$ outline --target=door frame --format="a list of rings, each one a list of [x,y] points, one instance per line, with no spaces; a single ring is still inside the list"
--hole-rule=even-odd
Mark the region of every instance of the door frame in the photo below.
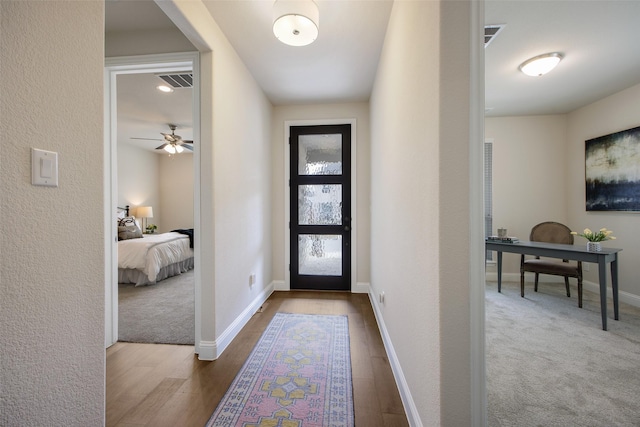
[[[105,349],[118,341],[118,322],[117,241],[110,237],[117,235],[114,218],[118,203],[117,162],[117,114],[116,77],[120,74],[151,73],[163,71],[174,71],[182,69],[191,69],[193,74],[193,92],[192,103],[193,125],[193,139],[200,142],[200,65],[198,52],[159,54],[105,58],[104,89],[104,170],[103,185],[104,224],[105,290]],[[196,238],[194,246],[195,312],[195,353],[199,354],[199,345],[201,338],[201,284],[200,239]],[[199,236],[201,212],[200,183],[200,151],[199,144],[194,144],[193,156],[194,172],[194,235]]]
[[[289,181],[291,176],[289,139],[291,127],[300,126],[337,125],[351,125],[351,234],[351,272],[349,280],[350,284],[350,292],[355,292],[357,275],[357,240],[358,232],[357,209],[357,189],[356,182],[357,171],[356,167],[357,139],[357,135],[356,128],[357,122],[355,118],[347,119],[327,119],[299,120],[286,120],[284,123],[284,163],[285,167],[284,180],[284,201],[285,205],[284,210],[285,251],[284,258],[285,284],[284,289],[277,290],[291,290],[291,277],[289,267],[291,261],[290,256],[290,231],[289,227],[290,217],[290,192]]]

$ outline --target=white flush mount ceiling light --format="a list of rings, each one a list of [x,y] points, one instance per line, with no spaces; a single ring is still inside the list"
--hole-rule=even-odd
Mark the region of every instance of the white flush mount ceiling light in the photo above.
[[[273,7],[274,16],[273,25],[273,31],[276,38],[287,45],[296,46],[303,46],[308,45],[315,41],[318,36],[319,28],[319,11],[316,3],[312,0],[275,0]]]
[[[170,87],[165,85],[160,85],[156,87],[159,91],[167,93],[170,93],[174,91],[173,88]]]
[[[549,72],[556,67],[563,57],[563,55],[557,52],[553,52],[537,56],[530,59],[521,64],[519,68],[523,73],[529,76],[541,76]]]

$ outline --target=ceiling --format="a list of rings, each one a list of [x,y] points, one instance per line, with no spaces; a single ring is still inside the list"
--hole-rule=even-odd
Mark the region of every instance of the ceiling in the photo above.
[[[485,2],[485,24],[505,24],[504,28],[485,49],[485,95],[487,116],[534,115],[567,113],[601,98],[640,83],[640,48],[638,44],[637,22],[640,15],[640,1],[595,1],[491,0]],[[393,0],[316,0],[320,13],[320,34],[315,43],[305,47],[291,47],[278,42],[271,32],[271,0],[202,0],[207,8],[266,94],[274,105],[365,101],[369,98]],[[108,0],[106,4],[106,32],[161,29],[174,25],[152,1]],[[518,65],[530,57],[553,51],[563,52],[564,59],[554,71],[544,77],[529,77],[519,72]],[[158,120],[154,132],[164,132],[168,120],[181,121],[170,114],[153,111],[154,100],[153,104],[141,106],[138,110],[157,115],[137,118],[139,122]],[[131,96],[131,103],[142,103],[148,99],[137,92],[143,85],[136,83],[122,97]],[[186,139],[192,139],[186,132],[180,134]]]
[[[604,97],[640,83],[640,51],[638,27],[640,20],[640,1],[580,1],[574,0],[552,1],[485,1],[485,24],[507,24],[485,50],[485,103],[489,116],[554,114],[567,113]],[[553,72],[541,77],[530,77],[519,72],[518,66],[529,58],[549,52],[561,52],[565,57]]]
[[[183,140],[193,140],[192,93],[192,88],[176,88],[172,93],[165,93],[155,89],[159,84],[167,84],[155,74],[119,74],[116,83],[117,90],[118,141],[144,149],[158,152],[160,154],[168,154],[164,151],[155,149],[164,143],[164,138],[161,133],[170,133],[169,124],[176,124],[175,134],[181,136]],[[184,153],[190,153],[186,149]]]

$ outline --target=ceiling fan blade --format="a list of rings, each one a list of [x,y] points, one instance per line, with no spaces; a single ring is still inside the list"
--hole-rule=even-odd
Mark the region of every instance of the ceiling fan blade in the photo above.
[[[155,148],[158,149],[164,149],[165,146],[170,145],[167,143],[165,143],[160,146]]]
[[[142,138],[136,137],[132,137],[129,139],[145,140],[162,141],[162,139],[154,138]]]
[[[193,141],[191,140],[182,140],[182,143],[189,144],[193,144]]]
[[[185,144],[182,144],[181,146],[188,150],[193,152],[193,147],[190,146]]]

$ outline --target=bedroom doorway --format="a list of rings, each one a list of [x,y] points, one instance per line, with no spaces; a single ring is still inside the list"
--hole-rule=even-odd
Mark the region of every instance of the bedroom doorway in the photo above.
[[[351,291],[351,246],[352,222],[351,199],[351,124],[334,125],[291,126],[289,142],[290,150],[289,211],[290,260],[289,269],[291,289]]]
[[[104,192],[105,218],[104,233],[109,237],[105,239],[105,347],[109,347],[119,339],[118,240],[118,229],[114,218],[118,207],[125,201],[134,205],[150,199],[133,200],[131,192],[124,197],[119,190],[123,186],[118,181],[119,170],[118,153],[118,140],[148,135],[118,135],[119,126],[118,107],[118,77],[132,77],[149,75],[157,77],[169,73],[191,73],[193,77],[192,84],[191,108],[192,134],[189,140],[193,140],[193,154],[188,154],[191,161],[174,156],[181,164],[190,163],[193,176],[193,210],[192,217],[195,242],[193,248],[195,263],[191,274],[194,282],[191,323],[191,336],[198,352],[198,333],[200,329],[200,308],[198,302],[201,281],[200,277],[198,233],[200,221],[200,172],[199,167],[200,150],[197,143],[200,139],[199,112],[199,53],[180,53],[176,54],[146,55],[138,57],[105,58],[105,166]],[[167,223],[162,231],[170,231],[175,228],[186,228],[174,224],[169,218],[174,216],[170,208],[163,211],[161,207],[161,196],[159,193],[151,204],[157,204],[153,214],[159,222],[157,209]],[[163,141],[145,141],[153,146],[145,148],[149,155],[154,156],[159,168],[164,167],[163,163],[171,164],[171,159],[163,159],[169,155],[156,154],[155,147],[161,145]],[[147,170],[147,174],[140,175],[139,180],[158,180],[160,186],[169,188],[170,193],[176,190],[170,188],[172,179],[162,183],[162,177],[154,176]],[[163,122],[169,119],[164,112],[155,112],[156,116],[165,114],[159,121]],[[158,138],[163,138],[162,132],[171,133],[164,129],[157,129]],[[127,163],[126,157],[120,163]],[[147,224],[155,221],[147,219]]]

